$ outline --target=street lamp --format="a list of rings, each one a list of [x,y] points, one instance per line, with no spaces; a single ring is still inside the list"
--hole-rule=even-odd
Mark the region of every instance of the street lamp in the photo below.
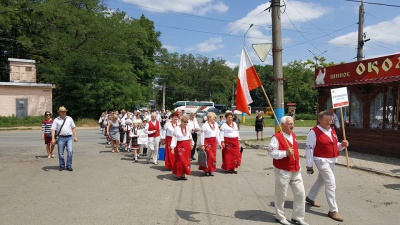
[[[247,33],[253,25],[252,23],[244,34],[244,44],[243,44],[245,47],[245,37]]]
[[[326,50],[322,52],[317,54],[317,55],[313,53],[309,48],[308,51],[312,54],[313,54],[315,61],[315,69],[317,69],[318,63],[318,57],[322,55],[328,51],[329,50]]]

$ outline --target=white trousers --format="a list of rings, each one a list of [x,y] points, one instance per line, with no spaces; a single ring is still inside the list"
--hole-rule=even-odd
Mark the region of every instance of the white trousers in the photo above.
[[[152,158],[154,163],[157,163],[158,157],[159,146],[160,140],[160,136],[156,137],[149,137],[148,143],[148,147],[147,158],[149,161],[152,156]]]
[[[292,218],[300,221],[304,221],[305,213],[305,192],[302,177],[300,171],[296,172],[291,172],[275,168],[275,194],[274,199],[276,215],[276,219],[281,220],[284,218],[286,218],[284,214],[284,204],[287,193],[288,188],[290,184],[290,186],[294,196],[293,203],[293,209]]]
[[[314,162],[319,171],[319,173],[317,179],[310,190],[308,196],[311,200],[315,200],[317,197],[322,186],[325,185],[325,194],[329,207],[329,211],[332,212],[338,212],[338,208],[335,197],[335,192],[336,186],[334,173],[334,169],[335,163],[329,163],[328,161],[324,160],[315,160]]]

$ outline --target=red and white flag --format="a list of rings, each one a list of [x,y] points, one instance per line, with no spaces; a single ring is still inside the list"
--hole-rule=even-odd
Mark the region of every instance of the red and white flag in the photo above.
[[[262,85],[257,73],[249,57],[245,48],[243,48],[241,55],[241,59],[239,67],[236,91],[236,109],[249,115],[250,113],[248,107],[253,101],[250,95],[250,91]]]

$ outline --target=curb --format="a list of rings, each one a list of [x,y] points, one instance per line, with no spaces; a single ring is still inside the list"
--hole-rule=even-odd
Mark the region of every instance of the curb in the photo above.
[[[398,175],[390,173],[383,171],[377,170],[370,168],[355,165],[348,168],[353,169],[369,172],[371,172],[380,175],[388,176],[400,179],[400,175]],[[244,144],[248,147],[255,149],[259,149],[263,146],[267,146],[265,145],[259,145],[251,144],[247,141],[244,141]],[[347,167],[347,165],[342,163],[336,163],[336,165],[344,167]],[[299,157],[306,158],[305,155],[299,155],[301,156]],[[302,141],[299,141],[299,143],[302,143]],[[303,141],[304,143],[306,142],[304,141]]]

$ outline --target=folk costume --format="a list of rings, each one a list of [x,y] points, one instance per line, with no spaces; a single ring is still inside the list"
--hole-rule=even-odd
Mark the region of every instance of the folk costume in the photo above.
[[[191,155],[191,147],[194,143],[192,139],[191,132],[190,132],[188,127],[183,128],[180,126],[176,126],[178,127],[175,127],[171,142],[171,146],[174,150],[174,159],[173,174],[175,174],[178,178],[184,176],[185,174],[190,175],[191,171],[191,165],[190,161]]]
[[[174,165],[174,159],[175,157],[173,153],[173,148],[171,148],[171,144],[172,138],[175,128],[179,126],[179,124],[178,123],[174,124],[171,123],[173,122],[167,122],[164,126],[164,128],[162,134],[162,139],[165,139],[165,168],[168,169],[172,170]]]
[[[222,158],[223,162],[221,168],[228,171],[233,171],[241,165],[241,160],[240,145],[239,141],[240,139],[238,127],[236,123],[234,121],[230,124],[227,122],[221,126],[220,131],[220,138],[221,142],[224,141],[225,145],[224,149],[222,149]]]
[[[201,134],[200,138],[201,144],[205,148],[205,152],[207,155],[207,167],[205,167],[199,166],[199,170],[203,170],[206,173],[216,172],[216,157],[217,145],[221,144],[220,138],[219,135],[220,132],[219,127],[217,123],[208,121],[208,122],[204,123],[201,130]]]

